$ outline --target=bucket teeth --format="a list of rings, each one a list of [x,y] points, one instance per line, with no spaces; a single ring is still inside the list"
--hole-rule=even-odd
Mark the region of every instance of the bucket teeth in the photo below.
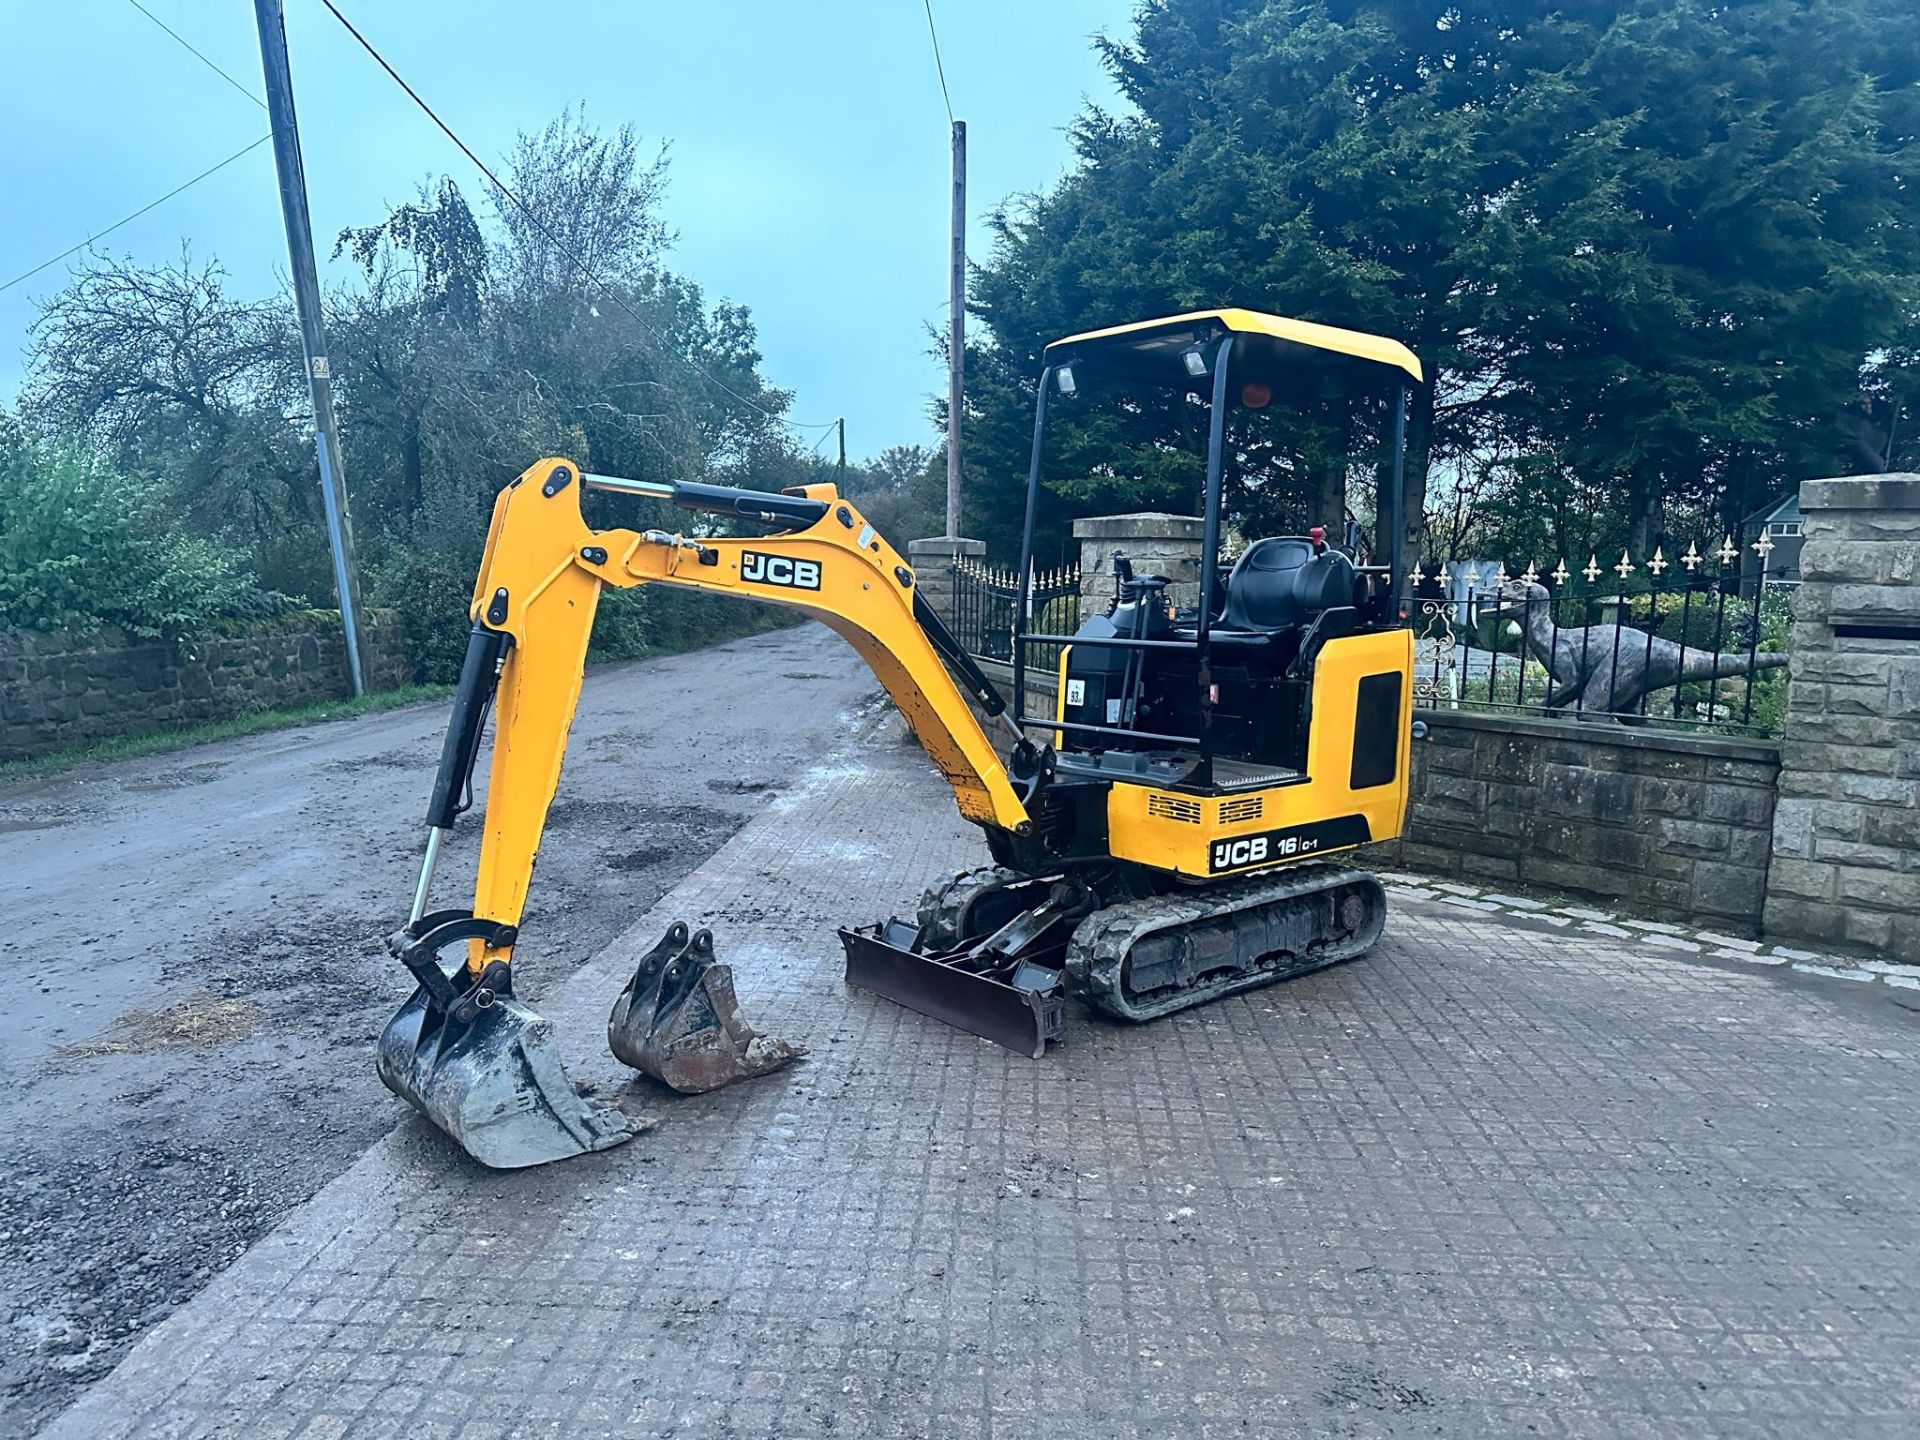
[[[714,959],[711,933],[704,929],[690,934],[686,924],[677,921],[641,959],[633,977],[614,1004],[608,1023],[609,1046],[616,1058],[682,1093],[699,1093],[774,1071],[805,1052],[803,1048],[765,1035],[749,1026],[740,1014],[730,967]]]

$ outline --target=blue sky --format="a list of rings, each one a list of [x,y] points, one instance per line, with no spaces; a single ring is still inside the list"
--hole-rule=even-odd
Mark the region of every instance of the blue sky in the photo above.
[[[847,419],[851,453],[934,439],[926,403],[945,383],[925,330],[945,324],[949,137],[920,0],[746,0],[507,3],[503,0],[338,0],[339,5],[479,154],[491,159],[572,102],[605,127],[630,122],[647,142],[672,142],[666,218],[679,235],[670,262],[718,297],[749,304],[757,318],[769,379],[794,391],[797,420]],[[0,101],[0,284],[78,242],[266,133],[264,115],[124,0],[0,0],[0,45],[11,61]],[[954,112],[970,124],[970,249],[986,253],[985,215],[1010,193],[1045,187],[1071,163],[1065,128],[1088,99],[1111,105],[1116,98],[1090,47],[1093,34],[1125,34],[1131,0],[935,0]],[[450,173],[477,202],[486,184],[314,0],[285,0],[322,281],[346,277],[323,254],[343,225],[371,223],[430,174]],[[267,146],[103,240],[100,248],[147,262],[168,259],[188,240],[196,257],[218,257],[240,295],[266,294],[282,284],[286,261]],[[248,89],[260,86],[251,0],[141,0]],[[60,288],[64,264],[0,294],[0,401],[17,391],[33,300]]]

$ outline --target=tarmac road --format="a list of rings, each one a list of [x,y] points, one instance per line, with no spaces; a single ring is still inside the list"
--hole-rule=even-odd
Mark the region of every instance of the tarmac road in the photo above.
[[[308,726],[0,787],[0,1016],[0,1315],[0,1436],[26,1436],[114,1365],[134,1341],[391,1128],[402,1109],[373,1075],[372,1039],[410,988],[380,939],[404,918],[417,869],[422,820],[448,708],[437,701],[355,720]],[[517,954],[520,993],[533,1002],[708,858],[777,792],[848,737],[879,691],[856,655],[825,629],[807,624],[687,655],[597,669],[588,679]],[[466,823],[447,847],[435,903],[460,904],[477,846],[477,825]]]

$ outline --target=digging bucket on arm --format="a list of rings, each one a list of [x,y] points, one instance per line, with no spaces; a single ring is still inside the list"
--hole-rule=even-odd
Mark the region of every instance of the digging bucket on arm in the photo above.
[[[619,1145],[637,1133],[634,1123],[617,1109],[590,1104],[576,1090],[565,1073],[551,1022],[513,997],[507,966],[493,964],[466,990],[463,960],[443,961],[440,948],[474,938],[477,924],[462,912],[440,912],[412,924],[389,942],[421,983],[384,1029],[377,1047],[377,1069],[382,1081],[484,1165],[502,1170],[542,1164]]]

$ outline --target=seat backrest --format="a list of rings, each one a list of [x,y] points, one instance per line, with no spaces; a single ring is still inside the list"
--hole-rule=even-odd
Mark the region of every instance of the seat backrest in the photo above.
[[[1341,552],[1329,549],[1315,556],[1312,540],[1302,537],[1281,536],[1258,540],[1240,556],[1228,579],[1222,625],[1230,629],[1272,631],[1303,625],[1322,609],[1353,604],[1355,575],[1351,561]]]

